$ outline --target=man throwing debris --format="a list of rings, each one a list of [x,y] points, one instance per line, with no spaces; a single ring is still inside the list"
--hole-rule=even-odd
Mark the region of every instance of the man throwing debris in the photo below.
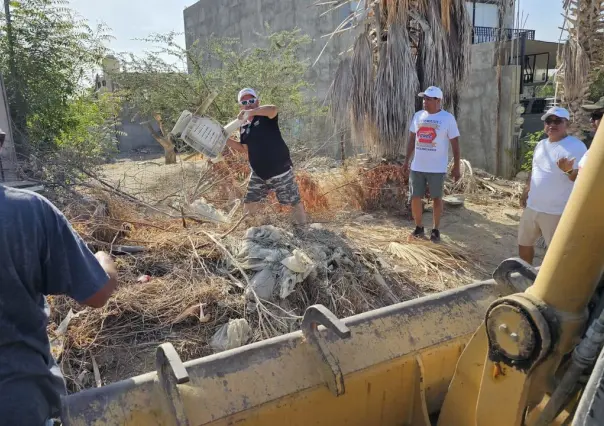
[[[601,97],[598,102],[591,104],[586,104],[582,105],[583,109],[590,112],[591,114],[590,120],[593,131],[596,132],[599,126],[604,115],[604,97]],[[583,157],[578,164],[578,172],[580,173],[582,168],[583,168],[587,159],[589,150]]]
[[[252,171],[246,195],[244,200],[246,213],[252,214],[257,213],[260,208],[260,202],[264,201],[271,190],[275,192],[279,204],[291,206],[293,218],[296,224],[305,224],[306,216],[295,178],[289,150],[281,134],[278,121],[278,108],[273,105],[260,106],[257,94],[254,89],[246,88],[239,91],[238,100],[241,111],[238,119],[246,121],[240,130],[240,143],[229,137],[226,145],[237,151],[247,153]]]
[[[521,198],[521,204],[525,209],[520,221],[518,238],[519,250],[519,256],[528,263],[532,264],[534,256],[534,245],[542,235],[548,247],[572,191],[578,172],[573,166],[579,163],[586,152],[586,148],[583,142],[576,138],[567,134],[567,128],[570,115],[566,109],[559,107],[552,107],[542,117],[548,138],[540,141],[534,149],[532,170],[528,177],[527,184]]]
[[[448,164],[448,150],[450,142],[453,151],[454,161],[452,175],[456,182],[460,176],[460,161],[459,132],[455,117],[448,112],[441,109],[443,93],[438,87],[431,86],[417,96],[423,97],[423,110],[416,113],[411,121],[409,138],[404,165],[405,169],[409,169],[409,160],[413,157],[410,169],[410,184],[412,213],[416,227],[412,236],[418,238],[426,238],[422,219],[423,213],[422,199],[426,193],[426,186],[428,186],[433,203],[433,227],[430,238],[434,242],[440,242],[440,233],[439,228],[443,210],[443,203],[442,199]]]
[[[77,236],[64,216],[46,199],[32,192],[0,186],[0,424],[31,426],[44,426],[50,419],[59,415],[60,397],[66,393],[65,383],[51,353],[47,330],[49,310],[45,295],[68,295],[83,304],[95,308],[100,308],[105,304],[117,284],[117,275],[115,266],[109,255],[101,252],[93,255],[82,240]],[[0,133],[0,151],[3,144],[5,135]]]

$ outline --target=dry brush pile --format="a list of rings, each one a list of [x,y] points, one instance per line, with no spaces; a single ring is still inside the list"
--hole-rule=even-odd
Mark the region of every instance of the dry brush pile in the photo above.
[[[224,335],[228,326],[245,324],[243,344],[298,330],[301,316],[308,306],[319,303],[325,305],[341,318],[420,296],[426,292],[441,291],[461,277],[468,281],[474,269],[471,255],[451,242],[438,245],[407,242],[407,230],[381,226],[372,219],[355,219],[359,211],[385,208],[393,193],[381,194],[378,188],[384,188],[384,182],[406,196],[406,176],[396,165],[351,165],[322,173],[300,173],[298,179],[305,204],[315,217],[329,218],[321,223],[298,231],[285,223],[287,217],[278,211],[262,217],[263,222],[240,217],[240,211],[227,223],[214,223],[190,217],[168,216],[101,184],[94,190],[87,189],[85,197],[64,209],[74,227],[94,250],[106,250],[115,253],[120,275],[120,287],[103,309],[84,308],[64,297],[51,297],[52,315],[49,336],[72,391],[112,382],[154,369],[153,354],[157,344],[171,341],[185,360],[207,355],[217,350],[213,339],[221,329]],[[278,241],[259,248],[250,256],[250,249],[256,242],[249,233],[267,229],[266,222],[273,224],[280,236]],[[267,294],[260,294],[264,289],[251,286],[267,273],[269,269],[278,285]],[[290,261],[299,255],[313,266],[302,274]],[[203,194],[209,199],[220,200],[219,185]],[[349,210],[349,217],[339,221],[336,214]],[[283,294],[285,280],[289,290]]]

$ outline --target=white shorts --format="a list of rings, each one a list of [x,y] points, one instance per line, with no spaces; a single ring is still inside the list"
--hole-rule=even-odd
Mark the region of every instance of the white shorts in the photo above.
[[[542,236],[549,247],[550,244],[561,217],[561,215],[555,215],[538,212],[527,207],[524,211],[520,221],[518,236],[518,245],[523,246],[530,247],[534,246],[538,239]]]

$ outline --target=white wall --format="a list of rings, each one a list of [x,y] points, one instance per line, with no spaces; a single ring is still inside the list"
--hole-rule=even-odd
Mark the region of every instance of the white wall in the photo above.
[[[476,6],[475,19],[474,26],[486,27],[499,28],[498,19],[499,15],[498,10],[498,6],[495,4],[488,4],[480,3],[476,2]],[[466,1],[466,9],[469,15],[470,22],[472,22],[474,3],[471,1]]]

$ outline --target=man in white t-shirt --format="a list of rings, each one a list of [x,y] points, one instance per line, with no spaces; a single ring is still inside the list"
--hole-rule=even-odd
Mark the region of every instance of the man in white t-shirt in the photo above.
[[[440,241],[439,225],[443,210],[443,204],[442,199],[448,164],[448,148],[451,143],[454,159],[452,175],[456,182],[460,176],[460,161],[459,132],[455,117],[448,112],[441,109],[443,93],[438,87],[431,86],[417,96],[423,97],[423,105],[424,109],[415,113],[411,121],[409,138],[404,165],[405,169],[409,169],[409,161],[413,157],[410,169],[409,185],[411,193],[411,206],[416,228],[412,236],[418,238],[425,238],[425,233],[422,218],[423,209],[422,200],[426,192],[426,186],[429,187],[430,196],[433,201],[433,226],[430,239],[434,242]]]
[[[604,96],[597,102],[592,104],[588,104],[582,105],[583,109],[591,113],[590,120],[593,131],[596,132],[599,126],[604,115]],[[578,165],[578,169],[579,175],[584,166],[588,156],[589,150],[583,157],[580,161]]]
[[[542,117],[548,138],[540,141],[534,149],[532,170],[528,178],[527,184],[521,198],[521,204],[525,209],[520,222],[518,240],[520,257],[531,265],[534,257],[534,245],[540,236],[544,237],[545,243],[549,246],[564,209],[572,191],[578,172],[573,166],[579,163],[586,152],[585,144],[578,139],[567,134],[568,121],[570,117],[569,113],[566,109],[559,107],[552,107]]]

